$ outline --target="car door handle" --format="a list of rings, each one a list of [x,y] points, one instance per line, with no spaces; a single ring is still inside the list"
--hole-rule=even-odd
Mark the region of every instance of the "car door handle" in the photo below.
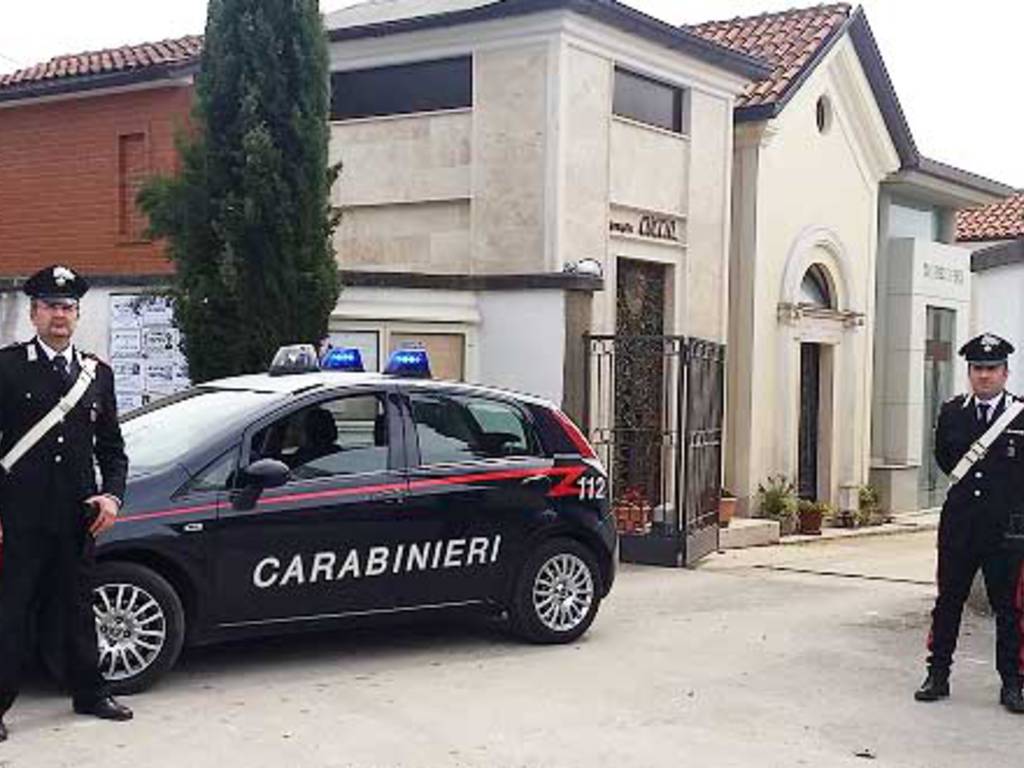
[[[551,482],[550,476],[542,474],[530,476],[522,480],[521,485],[524,487],[530,488],[546,486],[550,486]]]
[[[394,505],[404,503],[405,497],[405,492],[401,490],[388,490],[384,491],[373,492],[369,496],[369,500],[373,503]]]

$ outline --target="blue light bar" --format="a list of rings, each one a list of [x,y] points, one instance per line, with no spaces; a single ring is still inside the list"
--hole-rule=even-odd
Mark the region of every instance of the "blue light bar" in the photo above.
[[[271,376],[304,373],[319,370],[319,363],[315,348],[308,344],[299,344],[281,347],[275,355],[268,372]]]
[[[431,378],[428,354],[424,349],[401,349],[392,353],[385,369],[385,374],[410,378]]]
[[[345,372],[365,372],[360,350],[355,348],[331,348],[324,355],[320,363],[321,369],[326,370]]]

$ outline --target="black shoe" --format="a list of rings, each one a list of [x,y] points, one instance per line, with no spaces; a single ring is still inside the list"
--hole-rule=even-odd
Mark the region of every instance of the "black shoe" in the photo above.
[[[0,742],[6,741],[8,737],[8,732],[1,718],[0,720]]]
[[[73,709],[78,714],[94,716],[101,719],[119,721],[132,720],[133,714],[131,710],[118,702],[111,696],[105,696],[87,703],[77,701],[73,703]]]
[[[915,700],[922,702],[933,702],[948,697],[950,693],[948,674],[944,674],[932,671],[928,673],[927,678],[914,695]]]
[[[1001,690],[1000,697],[1000,703],[1009,711],[1016,714],[1024,714],[1024,697],[1020,684],[1012,685],[1008,685],[1004,684]]]

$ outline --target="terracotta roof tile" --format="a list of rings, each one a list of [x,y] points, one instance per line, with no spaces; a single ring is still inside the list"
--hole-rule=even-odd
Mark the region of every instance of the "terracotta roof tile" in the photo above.
[[[721,21],[713,21],[686,27],[688,31],[737,51],[760,58],[775,67],[768,79],[751,85],[737,101],[738,108],[773,104],[779,101],[800,76],[822,47],[850,17],[851,7],[846,2]]]
[[[202,50],[202,36],[186,36],[180,38],[98,51],[56,56],[48,61],[7,74],[0,74],[0,91],[13,87],[90,75],[99,75],[117,72],[141,70],[151,66],[185,63],[197,60]]]
[[[977,241],[1006,240],[1024,237],[1024,191],[1020,191],[1003,201],[979,208],[960,210],[957,215],[957,240],[962,241]]]

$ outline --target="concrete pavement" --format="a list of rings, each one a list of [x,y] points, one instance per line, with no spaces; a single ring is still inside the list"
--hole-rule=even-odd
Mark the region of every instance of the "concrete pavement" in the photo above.
[[[565,647],[526,647],[481,622],[438,623],[248,643],[192,652],[162,685],[130,700],[138,719],[126,725],[75,718],[50,690],[33,687],[8,717],[13,739],[0,747],[0,768],[182,766],[351,766],[379,768],[457,766],[499,768],[738,766],[878,766],[936,768],[1017,766],[1024,755],[1024,718],[1014,718],[996,706],[997,679],[991,665],[993,634],[989,620],[968,616],[951,700],[934,705],[915,704],[911,696],[923,673],[923,644],[933,592],[934,532],[768,548],[715,554],[695,572],[625,566],[592,631],[579,643]]]

